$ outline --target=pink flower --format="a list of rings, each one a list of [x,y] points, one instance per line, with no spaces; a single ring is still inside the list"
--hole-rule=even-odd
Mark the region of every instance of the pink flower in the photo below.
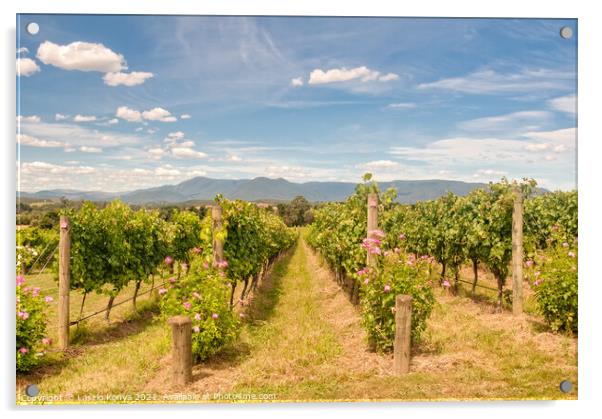
[[[543,282],[543,279],[536,279],[538,280],[534,281],[533,285],[536,286],[537,286]]]
[[[53,341],[49,338],[46,337],[42,339],[42,343],[45,345],[50,345],[52,342]]]
[[[32,290],[32,295],[33,297],[37,297],[39,294],[41,289],[39,288],[41,287],[34,287]]]
[[[573,258],[575,257],[575,253],[573,251],[569,251],[568,254],[568,256]]]
[[[190,310],[192,305],[190,302],[187,301],[183,303],[183,307],[187,310]]]
[[[228,266],[228,262],[226,260],[222,260],[217,263],[217,267],[222,268],[227,268]]]
[[[201,320],[201,315],[198,313],[196,313],[194,318],[198,321],[199,320]]]
[[[173,262],[173,258],[170,256],[166,256],[164,260],[164,263],[168,265],[171,265]]]
[[[534,262],[531,260],[527,260],[525,263],[527,267],[529,267],[533,266]]]
[[[200,327],[198,326],[194,326],[193,329],[193,331],[197,333],[200,332]]]
[[[29,317],[29,313],[24,311],[19,311],[18,313],[18,317],[19,317],[23,320],[27,320]]]
[[[394,248],[394,253],[398,254],[400,253],[400,249],[397,247]]]
[[[53,301],[53,297],[49,296],[46,296],[44,299],[45,302],[48,303],[52,302]]]
[[[367,267],[365,267],[363,268],[357,272],[358,277],[359,276],[362,276],[367,274],[369,270]]]
[[[25,282],[25,278],[22,276],[20,275],[16,277],[16,286],[20,286]]]
[[[389,251],[385,251],[384,254],[385,257],[387,257],[392,253]]]
[[[569,246],[568,242],[563,242],[562,245],[562,247],[569,247]]]
[[[160,295],[163,295],[167,293],[168,291],[168,290],[164,288],[160,288],[158,291],[159,296]]]
[[[442,284],[445,287],[449,287],[451,286],[449,282],[450,281],[444,280]]]
[[[370,254],[374,254],[381,255],[381,249],[378,247],[372,247],[368,249],[368,251]]]
[[[213,313],[212,316],[212,317],[215,321],[219,316],[217,313]]]
[[[60,224],[60,228],[62,229],[66,229],[68,227],[68,223],[66,221],[62,221]]]
[[[535,273],[534,271],[534,276],[538,277],[541,273],[540,271],[536,271]]]
[[[245,314],[244,313],[240,313],[239,316],[240,318],[244,318],[245,316]]]
[[[209,266],[208,262],[205,261],[202,266],[203,266],[204,269],[208,269],[209,267]]]
[[[362,282],[366,285],[370,284],[369,283],[369,278],[367,278]]]
[[[21,354],[25,354],[29,352],[29,350],[25,347],[21,347],[19,350],[19,351]]]
[[[25,293],[29,292],[30,291],[30,287],[28,286],[25,287],[21,290]]]
[[[406,237],[406,235],[402,233],[399,235],[399,238],[400,240],[404,240]]]
[[[558,231],[559,227],[557,225],[553,225],[551,229],[553,230],[551,231]]]
[[[192,293],[192,296],[196,299],[200,299],[201,297],[201,295],[197,292],[196,291]]]
[[[174,277],[172,277],[168,279],[169,282],[173,284],[174,283],[176,282],[176,278]]]
[[[384,287],[384,292],[390,292],[391,290],[391,286],[387,284]]]
[[[202,253],[202,248],[196,247],[195,246],[192,250],[193,253],[198,254]]]

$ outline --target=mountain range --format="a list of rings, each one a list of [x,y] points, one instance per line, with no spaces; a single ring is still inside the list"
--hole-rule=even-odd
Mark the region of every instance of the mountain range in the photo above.
[[[345,182],[316,182],[294,183],[281,178],[274,179],[263,177],[233,180],[227,179],[215,179],[204,177],[196,177],[176,184],[116,193],[97,191],[85,191],[65,189],[43,190],[31,193],[22,191],[21,198],[54,199],[63,197],[74,200],[108,201],[119,198],[125,202],[134,204],[163,203],[177,203],[191,201],[211,201],[218,193],[229,199],[240,199],[248,201],[288,201],[300,195],[312,202],[327,201],[344,201],[354,190],[357,183]],[[413,203],[418,201],[434,199],[450,191],[458,195],[465,195],[474,189],[488,186],[483,183],[474,183],[446,180],[399,180],[387,182],[379,182],[379,187],[383,191],[393,186],[398,192],[398,201],[402,203]]]

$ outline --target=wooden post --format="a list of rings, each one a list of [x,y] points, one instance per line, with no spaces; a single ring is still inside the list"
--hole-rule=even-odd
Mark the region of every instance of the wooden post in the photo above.
[[[514,315],[521,315],[523,311],[523,272],[522,268],[523,262],[523,196],[518,186],[515,190],[514,206],[512,224],[512,267],[513,289],[513,296],[512,303]]]
[[[223,245],[223,241],[216,237],[216,231],[221,230],[222,226],[222,209],[220,205],[216,205],[212,207],[212,217],[213,225],[212,223],[213,243],[213,263],[216,264],[224,260]]]
[[[377,238],[373,233],[373,231],[378,229],[378,195],[375,193],[371,193],[368,195],[367,210],[367,237],[370,238]],[[374,264],[376,260],[375,255],[371,255],[368,251],[367,258],[367,265],[370,266]]]
[[[58,308],[58,344],[60,349],[66,349],[69,345],[69,313],[70,309],[69,304],[70,280],[70,225],[68,217],[61,215],[60,220],[59,251],[59,285]]]
[[[186,385],[192,381],[192,347],[191,324],[191,319],[186,316],[180,315],[169,318],[168,322],[172,327],[172,368],[173,380],[176,385]]]
[[[408,295],[397,295],[395,309],[395,322],[394,359],[394,372],[399,375],[409,373],[411,347],[411,327],[412,305],[412,297]]]

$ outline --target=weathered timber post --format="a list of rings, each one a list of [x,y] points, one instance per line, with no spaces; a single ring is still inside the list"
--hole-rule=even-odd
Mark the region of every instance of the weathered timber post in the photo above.
[[[378,195],[375,193],[371,193],[368,195],[367,210],[367,238],[377,238],[373,231],[378,230]],[[376,261],[376,255],[371,255],[368,251],[367,258],[367,265],[372,266]]]
[[[174,384],[179,385],[186,385],[192,381],[192,352],[191,319],[186,316],[179,315],[170,318],[168,322],[172,327],[172,372]]]
[[[521,190],[517,187],[514,192],[515,192],[512,226],[512,265],[513,293],[512,306],[514,315],[521,315],[523,311],[523,271],[522,267],[523,261],[523,196]]]
[[[412,305],[412,297],[408,295],[397,295],[395,307],[395,329],[394,352],[394,372],[399,375],[409,373],[411,347],[411,327]]]
[[[70,309],[69,304],[70,280],[70,225],[68,217],[61,215],[60,220],[59,251],[59,286],[58,309],[58,343],[60,349],[66,349],[69,345],[69,313]]]
[[[223,240],[217,238],[216,232],[222,229],[222,209],[220,205],[216,205],[212,207],[212,218],[213,252],[213,261],[214,265],[224,260]]]

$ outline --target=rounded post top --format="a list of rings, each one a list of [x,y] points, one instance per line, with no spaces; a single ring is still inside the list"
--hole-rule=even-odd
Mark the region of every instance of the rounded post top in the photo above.
[[[401,304],[410,303],[412,302],[412,298],[411,295],[396,295],[396,303]]]
[[[182,315],[178,315],[172,317],[168,319],[168,324],[172,325],[183,326],[181,325],[191,324],[191,319],[187,316]]]

